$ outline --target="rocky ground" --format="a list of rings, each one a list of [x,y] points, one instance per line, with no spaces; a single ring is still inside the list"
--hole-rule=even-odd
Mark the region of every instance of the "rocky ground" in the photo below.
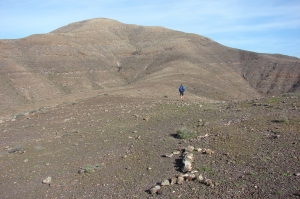
[[[56,104],[50,107],[41,107],[33,110],[23,111],[10,116],[3,117],[0,121],[0,158],[1,162],[0,187],[1,198],[265,198],[300,198],[300,94],[290,94],[246,101],[208,102],[187,99],[183,101],[171,99],[166,96],[158,100],[147,98],[105,94],[86,99]]]

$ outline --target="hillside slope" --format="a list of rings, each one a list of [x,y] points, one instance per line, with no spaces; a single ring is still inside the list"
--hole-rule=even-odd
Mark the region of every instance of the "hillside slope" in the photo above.
[[[125,24],[109,19],[93,19],[67,25],[47,34],[35,35],[16,40],[0,40],[0,105],[3,111],[24,104],[31,104],[71,96],[79,98],[91,93],[111,93],[113,89],[121,90],[128,94],[135,95],[137,91],[143,91],[139,95],[153,97],[176,97],[178,85],[182,83],[187,85],[188,93],[191,98],[202,97],[215,100],[246,99],[259,97],[266,94],[277,94],[299,91],[300,59],[279,55],[269,55],[229,48],[202,36],[171,30],[161,27],[150,27]]]

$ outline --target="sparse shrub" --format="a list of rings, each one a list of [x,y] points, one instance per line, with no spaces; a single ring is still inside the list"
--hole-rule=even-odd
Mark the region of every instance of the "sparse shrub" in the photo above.
[[[255,175],[255,172],[251,171],[250,170],[249,175]]]
[[[281,191],[276,191],[277,196],[278,195],[281,195]]]
[[[200,172],[211,172],[212,171],[211,167],[207,166],[202,168],[201,167],[197,168],[197,171]]]
[[[207,172],[210,172],[211,170],[211,168],[209,167],[204,167],[203,170]]]
[[[33,110],[29,111],[29,114],[32,114],[37,112],[39,110]]]
[[[282,175],[286,177],[291,176],[290,172],[288,171],[287,171],[282,174]]]
[[[250,103],[248,102],[242,102],[241,105],[241,107],[248,108],[246,107],[250,107]]]
[[[196,137],[196,132],[192,130],[185,128],[187,127],[182,127],[181,129],[177,130],[177,137],[180,139],[188,139]]]
[[[282,102],[283,99],[281,97],[277,96],[278,97],[273,97],[267,100],[267,103],[271,103],[270,104],[274,103],[278,103]]]
[[[283,97],[292,97],[296,95],[296,93],[286,93],[281,96]]]
[[[94,167],[95,170],[98,170],[102,168],[104,166],[101,164],[96,164]]]
[[[272,120],[272,122],[277,123],[284,123],[288,122],[288,117],[284,115],[281,115],[278,119]]]
[[[101,169],[103,165],[101,164],[97,164],[95,165],[86,165],[79,170],[78,173],[81,174],[90,174],[96,171],[97,170]]]
[[[84,168],[83,166],[79,172],[80,173],[90,174],[94,172],[95,170],[95,169],[93,165],[85,165]]]
[[[281,115],[279,119],[280,119],[280,121],[284,123],[288,122],[288,117],[284,115]]]
[[[25,114],[23,113],[17,113],[19,114],[15,115],[15,119],[25,116]]]

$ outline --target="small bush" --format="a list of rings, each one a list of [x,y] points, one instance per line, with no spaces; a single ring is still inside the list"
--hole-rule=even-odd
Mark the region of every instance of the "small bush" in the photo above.
[[[17,119],[26,115],[23,113],[17,113],[19,114],[15,115],[15,119]]]
[[[277,119],[273,120],[270,122],[279,123],[287,123],[289,121],[288,117],[284,116],[286,115],[282,115]]]
[[[39,110],[33,110],[29,111],[29,114],[32,114],[37,112]]]
[[[213,170],[209,167],[204,167],[203,170],[207,172],[211,172],[209,171]]]
[[[280,97],[273,97],[269,99],[268,98],[267,103],[273,104],[271,103],[278,103],[282,102],[283,99]]]
[[[94,166],[92,165],[86,165],[83,167],[82,168],[79,173],[83,173],[90,174],[94,172],[95,172]]]
[[[184,127],[179,130],[177,130],[177,137],[180,139],[188,139],[196,137],[196,132],[192,130],[188,129],[185,127]]]
[[[90,174],[96,171],[96,170],[100,170],[103,166],[102,164],[97,164],[95,165],[86,165],[79,170],[78,173],[81,174]]]

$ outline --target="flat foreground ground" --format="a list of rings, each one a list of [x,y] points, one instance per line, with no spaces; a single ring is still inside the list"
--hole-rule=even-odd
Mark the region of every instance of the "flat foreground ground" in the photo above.
[[[298,198],[300,189],[300,104],[299,95],[293,94],[256,100],[250,100],[242,102],[204,102],[171,100],[166,97],[159,101],[148,98],[113,96],[107,94],[99,96],[26,111],[0,121],[0,170],[0,188],[1,198],[195,198]],[[211,180],[211,184],[200,183],[196,180],[184,181],[182,185],[176,184],[162,187],[159,192],[151,195],[149,189],[183,173],[183,154],[188,146],[194,146],[194,161],[192,165],[195,174]],[[180,137],[179,132],[183,133],[185,137]]]

